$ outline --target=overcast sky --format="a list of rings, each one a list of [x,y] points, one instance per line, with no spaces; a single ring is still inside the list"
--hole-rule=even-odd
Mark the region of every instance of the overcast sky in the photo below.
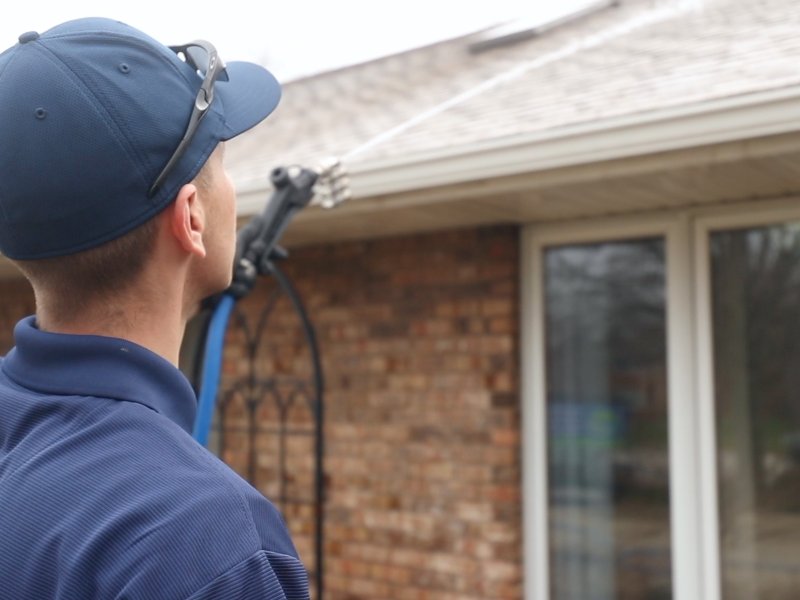
[[[13,9],[7,6],[0,23],[0,48],[4,49],[14,44],[21,33],[32,30],[41,32],[62,21],[85,16],[104,16],[122,21],[141,29],[165,44],[177,44],[197,38],[207,39],[215,44],[224,60],[250,60],[269,66],[279,79],[285,81],[295,77],[362,61],[470,32],[517,17],[536,9],[549,10],[553,7],[586,0],[491,0],[487,2],[466,2],[462,0],[337,0],[286,0],[282,2],[257,0],[222,0],[218,2],[167,0],[128,0],[124,3],[110,0],[40,0],[14,4]]]

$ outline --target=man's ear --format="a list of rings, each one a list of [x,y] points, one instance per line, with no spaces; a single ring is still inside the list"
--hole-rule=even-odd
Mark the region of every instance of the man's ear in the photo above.
[[[172,233],[185,252],[204,258],[206,254],[203,238],[205,227],[205,214],[198,199],[197,188],[194,184],[189,183],[181,187],[171,208],[170,220]]]

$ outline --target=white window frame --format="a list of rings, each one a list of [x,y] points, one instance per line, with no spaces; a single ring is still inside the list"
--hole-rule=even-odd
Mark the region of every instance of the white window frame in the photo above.
[[[671,211],[643,216],[589,220],[573,223],[525,226],[521,239],[521,354],[524,580],[524,600],[544,600],[549,598],[547,507],[547,444],[544,327],[543,250],[551,246],[623,240],[658,235],[665,240],[666,262],[668,401],[673,599],[678,600],[721,600],[713,373],[713,362],[709,238],[714,231],[800,221],[800,199],[784,199]]]
[[[668,423],[669,437],[672,574],[674,598],[701,599],[704,544],[697,544],[701,511],[699,488],[701,475],[696,459],[699,450],[696,426],[698,420],[697,405],[691,401],[694,396],[693,354],[685,349],[693,347],[691,238],[687,214],[659,213],[644,217],[622,218],[553,225],[529,225],[524,228],[521,241],[521,330],[522,422],[524,593],[525,600],[546,600],[549,596],[547,505],[547,445],[544,329],[543,250],[551,246],[623,240],[647,237],[662,237],[665,243],[668,388]]]
[[[730,206],[724,209],[697,211],[693,221],[695,253],[695,308],[697,316],[697,403],[700,408],[700,459],[703,476],[701,494],[703,501],[703,538],[706,542],[704,552],[707,557],[703,597],[712,600],[721,600],[721,578],[719,547],[719,531],[716,450],[716,435],[714,405],[714,390],[713,339],[711,305],[711,284],[709,244],[710,235],[714,232],[740,228],[749,228],[800,220],[800,202],[796,199],[783,199],[775,201]]]

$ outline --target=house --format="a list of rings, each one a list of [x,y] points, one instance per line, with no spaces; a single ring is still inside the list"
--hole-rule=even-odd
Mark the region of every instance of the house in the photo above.
[[[800,226],[800,5],[790,0],[626,0],[599,3],[556,23],[482,32],[288,83],[276,116],[229,144],[226,161],[237,184],[243,220],[261,210],[267,195],[270,168],[341,156],[350,173],[354,199],[332,210],[310,207],[295,219],[283,240],[291,255],[282,265],[302,297],[317,333],[325,376],[324,467],[325,471],[324,588],[328,598],[544,599],[549,598],[790,598],[800,584],[800,411],[793,395],[800,378]],[[301,495],[313,484],[310,416],[298,403],[251,407],[238,387],[225,410],[223,456],[271,497]],[[240,324],[232,330],[226,362],[227,387],[250,375],[292,384],[310,374],[308,351],[289,302],[273,300],[274,281],[265,281],[240,305]],[[32,309],[26,287],[8,271],[0,307],[2,344],[16,316]],[[304,556],[313,555],[313,507],[299,502],[287,514]],[[277,443],[262,424],[286,422],[303,436]],[[274,464],[282,456],[289,476]]]

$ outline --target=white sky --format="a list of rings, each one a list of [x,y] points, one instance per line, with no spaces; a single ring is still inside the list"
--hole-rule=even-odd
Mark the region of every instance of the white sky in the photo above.
[[[586,4],[586,0],[404,0],[400,1],[360,0],[285,0],[281,2],[257,0],[220,0],[216,2],[176,0],[128,0],[124,2],[108,0],[41,0],[15,4],[13,9],[6,9],[0,22],[0,50],[13,45],[21,33],[32,30],[41,32],[65,20],[88,16],[110,17],[137,27],[165,44],[177,44],[201,37],[214,43],[225,61],[250,60],[266,65],[282,80],[354,63],[470,32],[539,10],[550,11],[556,6],[579,3]]]

